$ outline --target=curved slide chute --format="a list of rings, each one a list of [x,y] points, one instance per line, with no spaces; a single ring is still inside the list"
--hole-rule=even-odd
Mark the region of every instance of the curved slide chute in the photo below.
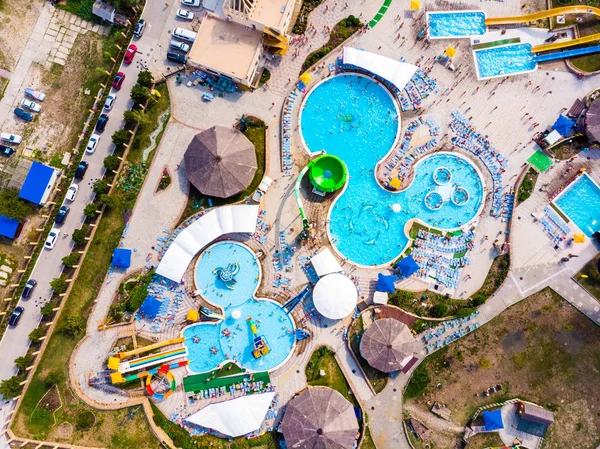
[[[575,14],[579,15],[590,14],[600,17],[600,8],[588,6],[568,6],[566,7],[560,7],[525,15],[517,16],[512,16],[492,18],[485,18],[485,26],[505,25],[525,23],[557,16],[569,14]]]

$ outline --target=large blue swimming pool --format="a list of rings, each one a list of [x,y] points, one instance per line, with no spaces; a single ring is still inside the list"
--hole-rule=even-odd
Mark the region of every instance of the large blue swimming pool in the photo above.
[[[478,70],[479,78],[484,78],[509,75],[517,73],[528,72],[536,69],[537,65],[534,59],[534,55],[531,51],[532,45],[523,43],[521,44],[508,45],[475,51],[475,60]]]
[[[590,179],[588,175],[583,175],[555,200],[556,205],[589,237],[600,230],[600,188]]]
[[[429,36],[435,38],[467,37],[472,36],[480,36],[485,34],[487,30],[485,23],[485,14],[480,11],[455,11],[453,12],[429,12],[428,16]]]
[[[331,210],[329,228],[333,243],[342,255],[355,263],[363,265],[377,265],[395,260],[409,241],[403,229],[410,219],[417,218],[426,223],[444,229],[456,228],[469,222],[478,212],[482,203],[483,189],[481,178],[472,164],[465,159],[454,154],[440,153],[426,157],[415,167],[416,173],[415,180],[405,191],[397,193],[385,191],[377,184],[373,171],[378,161],[384,157],[393,145],[398,131],[397,111],[391,97],[384,88],[366,78],[353,75],[344,75],[331,78],[315,88],[306,99],[301,119],[301,129],[304,140],[310,151],[316,152],[323,149],[342,158],[348,166],[350,176],[346,190],[337,200]],[[453,177],[447,185],[439,185],[434,181],[433,172],[440,166],[447,167]],[[459,203],[466,203],[458,207],[451,201],[453,188],[462,187],[468,192],[467,200],[461,195]],[[430,192],[440,193],[430,195],[427,201],[440,209],[431,210],[424,201]],[[401,210],[398,214],[392,210],[396,202]],[[351,122],[340,120],[349,116],[353,117]]]
[[[196,267],[196,285],[208,301],[223,308],[226,319],[214,324],[201,323],[186,328],[183,333],[189,351],[190,369],[195,372],[206,372],[214,368],[227,359],[235,359],[243,366],[252,371],[268,371],[277,367],[285,361],[294,347],[294,326],[292,320],[282,307],[274,301],[254,298],[260,279],[260,269],[254,253],[245,246],[236,243],[224,242],[212,246],[202,254]],[[252,354],[254,336],[248,322],[250,317],[257,326],[258,334],[264,337],[270,349],[268,354],[257,359]],[[234,277],[233,289],[228,288],[213,271],[237,263],[239,267]]]

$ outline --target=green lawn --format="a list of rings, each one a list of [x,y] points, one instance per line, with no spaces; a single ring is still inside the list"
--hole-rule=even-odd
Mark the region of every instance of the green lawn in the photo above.
[[[361,447],[361,449],[376,449],[376,447],[373,441],[370,431],[369,427],[365,428],[365,433]]]
[[[598,254],[582,268],[582,270],[573,277],[591,294],[600,301],[600,273],[599,269],[600,259],[600,254]]]
[[[517,198],[518,203],[524,202],[525,200],[529,198],[533,191],[538,176],[538,172],[533,168],[529,168],[529,169],[519,187]]]

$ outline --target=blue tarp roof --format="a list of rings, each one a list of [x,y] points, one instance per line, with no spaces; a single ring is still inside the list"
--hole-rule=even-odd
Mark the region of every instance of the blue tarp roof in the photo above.
[[[25,200],[38,204],[43,204],[45,201],[46,191],[51,187],[49,185],[54,175],[55,170],[52,168],[38,162],[33,162],[33,163],[23,184],[19,193],[19,197]]]
[[[502,417],[502,414],[500,409],[492,411],[485,411],[482,413],[484,421],[485,431],[492,431],[502,429],[504,428]]]
[[[0,215],[0,235],[6,237],[10,238],[14,238],[19,224],[18,220],[7,217],[3,215]]]
[[[567,118],[561,114],[555,122],[552,127],[553,130],[555,130],[564,137],[568,135],[575,124],[573,121]]]
[[[380,273],[378,275],[378,279],[376,287],[376,291],[382,292],[393,293],[395,289],[394,283],[398,276],[392,275],[391,276]]]
[[[114,250],[111,263],[111,266],[116,267],[122,268],[126,268],[130,267],[131,261],[131,255],[132,251],[129,249],[122,248],[118,248]]]
[[[419,269],[418,265],[412,256],[413,255],[409,255],[397,263],[397,267],[402,277],[408,277],[410,276]]]
[[[141,306],[139,310],[140,313],[149,318],[155,318],[157,314],[162,303],[153,296],[148,295]]]

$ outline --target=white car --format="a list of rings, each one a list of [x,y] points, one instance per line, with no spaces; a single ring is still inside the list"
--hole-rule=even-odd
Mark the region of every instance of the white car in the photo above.
[[[114,103],[116,99],[116,95],[114,94],[110,94],[105,101],[104,108],[105,110],[110,111],[113,107]]]
[[[16,135],[8,133],[1,133],[0,136],[0,140],[8,142],[17,145],[21,143],[22,139],[21,135]]]
[[[60,234],[60,229],[54,228],[52,228],[45,242],[44,246],[46,249],[51,250],[55,247],[58,237]]]
[[[186,20],[193,20],[194,18],[194,13],[191,12],[191,11],[184,9],[178,9],[176,13],[176,16],[181,19]]]
[[[92,134],[92,135],[89,140],[86,147],[86,152],[92,155],[95,151],[97,146],[100,139],[100,135],[96,134]]]
[[[181,0],[182,5],[186,6],[199,7],[201,2],[201,0]]]
[[[65,199],[71,202],[75,200],[78,190],[79,186],[78,185],[73,183],[69,187],[65,196]]]
[[[30,110],[34,112],[40,112],[41,108],[41,106],[33,101],[26,99],[21,100],[21,105],[25,108]]]

